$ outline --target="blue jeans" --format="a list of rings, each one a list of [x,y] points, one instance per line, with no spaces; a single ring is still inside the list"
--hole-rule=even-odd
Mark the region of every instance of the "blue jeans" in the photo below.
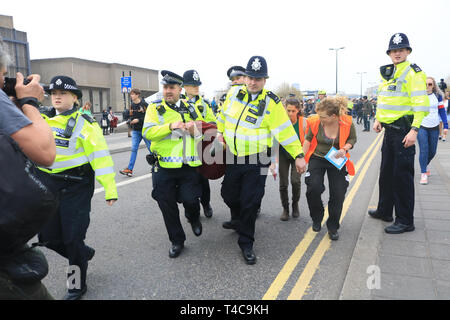
[[[436,153],[438,141],[439,133],[439,128],[438,126],[434,128],[427,128],[421,127],[418,133],[417,137],[420,150],[419,161],[421,169],[421,173],[426,173],[427,166],[434,157]]]
[[[131,155],[128,167],[129,170],[133,170],[137,156],[137,154],[141,140],[143,139],[150,153],[150,150],[151,142],[143,137],[141,131],[137,131],[133,130],[132,133],[132,142]]]

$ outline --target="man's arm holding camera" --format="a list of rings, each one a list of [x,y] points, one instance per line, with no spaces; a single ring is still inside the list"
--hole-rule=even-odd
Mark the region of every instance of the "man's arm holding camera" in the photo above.
[[[19,145],[23,151],[31,160],[40,165],[44,166],[48,166],[52,165],[56,156],[56,148],[54,138],[51,129],[42,117],[36,107],[31,104],[25,103],[21,108],[22,111],[27,118],[33,122],[10,135]],[[32,75],[27,78],[32,81],[26,85],[23,84],[23,76],[21,73],[17,73],[17,84],[15,88],[17,95],[17,100],[30,97],[38,100],[42,100],[44,93],[43,88],[39,85],[40,75]]]

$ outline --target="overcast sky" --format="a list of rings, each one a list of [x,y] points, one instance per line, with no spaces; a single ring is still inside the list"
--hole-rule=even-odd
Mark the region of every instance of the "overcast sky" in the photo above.
[[[413,51],[408,60],[418,64],[427,74],[438,79],[450,77],[450,0],[368,1],[326,1],[248,0],[206,1],[194,0],[150,1],[124,0],[28,1],[2,1],[0,13],[13,16],[16,30],[27,32],[31,59],[74,57],[112,63],[119,63],[159,70],[167,69],[182,75],[188,68],[197,70],[203,83],[201,90],[210,98],[216,90],[225,88],[228,80],[225,72],[232,64],[245,66],[252,55],[265,56],[270,76],[265,87],[274,90],[283,82],[300,84],[301,90],[323,89],[331,93],[335,91],[335,52],[328,48],[346,47],[339,51],[338,68],[338,90],[348,93],[360,93],[360,76],[356,72],[367,72],[363,77],[363,89],[379,82],[379,66],[392,63],[385,52],[391,35],[398,32],[407,34]]]

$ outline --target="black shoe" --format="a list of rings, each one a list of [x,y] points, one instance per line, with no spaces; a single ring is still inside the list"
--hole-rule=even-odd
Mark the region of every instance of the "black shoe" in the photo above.
[[[312,230],[315,232],[319,232],[321,229],[321,223],[319,222],[313,222]]]
[[[237,220],[231,220],[229,221],[223,222],[222,226],[223,226],[224,229],[230,229],[237,230],[238,222]]]
[[[252,249],[242,249],[242,253],[245,261],[247,265],[252,265],[256,263],[256,256]]]
[[[208,203],[207,205],[203,205],[203,208],[205,217],[210,218],[211,218],[213,214],[213,210],[210,204]]]
[[[198,220],[194,222],[191,222],[191,225],[193,232],[196,236],[200,236],[202,233],[202,225],[200,221],[201,220]]]
[[[380,215],[377,210],[377,209],[373,210],[369,210],[368,213],[371,217],[375,219],[379,219],[384,221],[387,222],[391,222],[393,221],[393,217],[389,217]]]
[[[169,257],[171,258],[175,258],[179,256],[184,247],[184,244],[173,244],[171,248],[169,250]]]
[[[415,229],[414,225],[406,225],[399,223],[395,223],[385,228],[385,232],[389,234],[400,234],[406,232],[414,231]]]
[[[339,239],[339,235],[337,231],[329,231],[331,230],[328,231],[329,237],[330,239],[334,241],[337,241]]]
[[[75,290],[77,289],[69,291],[64,297],[63,300],[80,300],[82,297],[87,291],[87,286],[83,286],[85,287],[83,289]]]
[[[95,254],[95,249],[91,248],[92,247],[87,246],[88,250],[88,256],[87,258],[89,262],[94,256]]]

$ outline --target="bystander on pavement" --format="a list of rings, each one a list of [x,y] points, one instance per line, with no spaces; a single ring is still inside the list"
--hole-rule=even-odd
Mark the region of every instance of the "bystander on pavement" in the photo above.
[[[439,142],[436,157],[432,163],[430,172],[433,179],[433,185],[420,185],[420,170],[418,161],[415,161],[415,175],[414,179],[415,189],[415,231],[396,235],[386,234],[384,229],[389,223],[374,219],[364,213],[365,217],[342,290],[340,298],[344,300],[353,299],[373,300],[423,299],[429,300],[442,299],[450,299],[450,143],[444,142]],[[368,209],[376,209],[378,196],[378,187],[376,186]]]

